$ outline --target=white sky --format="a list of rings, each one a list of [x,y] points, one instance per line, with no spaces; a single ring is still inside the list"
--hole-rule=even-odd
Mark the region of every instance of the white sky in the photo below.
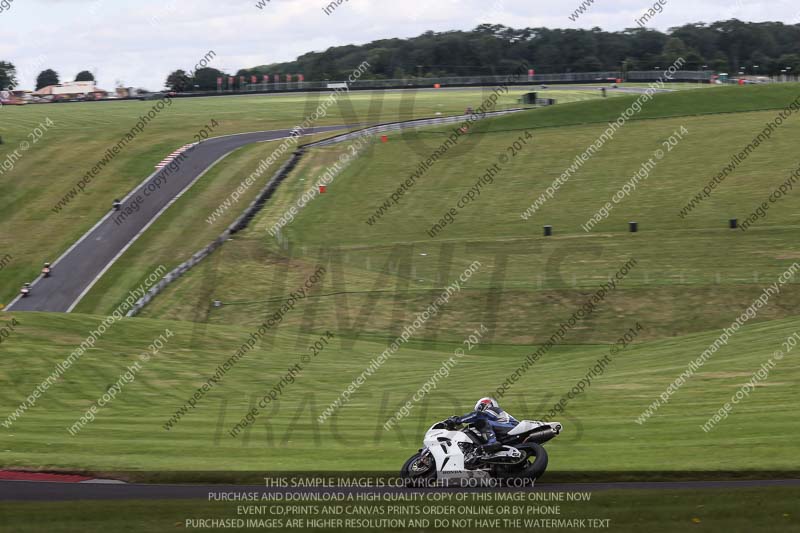
[[[636,26],[634,20],[654,4],[648,0],[598,0],[574,23],[568,18],[582,1],[541,2],[534,0],[346,0],[328,16],[322,9],[332,0],[269,0],[263,10],[256,7],[257,0],[137,0],[0,0],[0,59],[16,64],[21,88],[33,88],[36,75],[46,67],[58,71],[62,81],[71,80],[81,69],[95,72],[99,86],[110,91],[119,79],[125,85],[160,90],[169,72],[179,68],[189,70],[211,49],[218,54],[210,65],[234,73],[237,69],[294,59],[301,54],[343,44],[360,44],[383,38],[416,36],[426,31],[467,30],[485,22],[517,27],[586,28],[597,26],[610,31]],[[777,21],[800,24],[800,5],[794,0],[751,1],[747,0],[668,0],[663,12],[653,20],[651,26],[661,30],[691,22],[709,22],[734,18],[749,21]]]

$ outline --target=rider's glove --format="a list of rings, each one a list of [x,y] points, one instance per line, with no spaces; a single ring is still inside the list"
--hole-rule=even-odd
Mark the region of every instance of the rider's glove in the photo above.
[[[453,426],[458,425],[460,422],[460,417],[456,416],[450,416],[446,421],[447,425]]]

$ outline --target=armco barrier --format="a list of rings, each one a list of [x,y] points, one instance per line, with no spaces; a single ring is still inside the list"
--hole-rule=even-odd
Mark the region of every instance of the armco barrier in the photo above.
[[[325,146],[343,142],[357,137],[408,128],[429,126],[461,122],[465,120],[468,115],[420,119],[383,124],[369,127],[303,145],[294,152],[286,163],[282,165],[240,216],[231,224],[211,243],[194,254],[190,258],[168,273],[157,283],[148,290],[145,295],[136,302],[126,315],[129,317],[137,315],[146,305],[169,285],[187,272],[216,250],[234,234],[246,228],[250,222],[261,209],[280,184],[296,166],[309,148]],[[480,117],[497,116],[523,111],[527,108],[517,108],[486,113]]]

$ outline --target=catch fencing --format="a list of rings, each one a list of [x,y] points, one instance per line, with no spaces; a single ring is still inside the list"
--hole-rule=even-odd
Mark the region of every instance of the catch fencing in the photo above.
[[[502,83],[509,85],[560,84],[595,83],[606,83],[618,80],[633,82],[642,82],[653,81],[659,78],[659,69],[649,71],[609,71],[560,73],[527,75],[469,76],[437,77],[403,79],[357,80],[352,82],[338,81],[311,81],[265,82],[245,84],[243,88],[229,89],[219,89],[211,94],[222,94],[236,92],[281,92],[304,91],[326,91],[345,86],[350,90],[410,89],[421,88],[430,88],[436,85],[443,87],[475,87],[496,85]],[[708,83],[713,75],[713,71],[694,71],[682,70],[676,72],[671,81],[696,82]]]
[[[691,71],[679,70],[674,72],[669,79],[664,81],[671,82],[700,82],[709,83],[713,75],[713,71]],[[631,71],[626,74],[625,81],[632,82],[641,82],[654,81],[662,78],[664,73],[660,70],[652,71]]]

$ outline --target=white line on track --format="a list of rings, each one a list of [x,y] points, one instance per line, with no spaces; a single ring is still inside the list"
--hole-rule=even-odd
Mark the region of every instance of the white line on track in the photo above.
[[[113,265],[155,221],[187,191],[191,187],[217,164],[243,146],[239,146],[221,156],[197,176],[180,191],[157,213],[150,220],[119,252],[98,274],[70,306],[66,312],[70,312],[79,304],[82,299],[91,289]],[[269,140],[269,142],[290,138],[292,136],[285,136],[278,138]],[[146,181],[130,193],[126,199],[142,186]],[[305,135],[311,135],[314,133],[304,134]],[[111,213],[104,217],[107,218]]]

